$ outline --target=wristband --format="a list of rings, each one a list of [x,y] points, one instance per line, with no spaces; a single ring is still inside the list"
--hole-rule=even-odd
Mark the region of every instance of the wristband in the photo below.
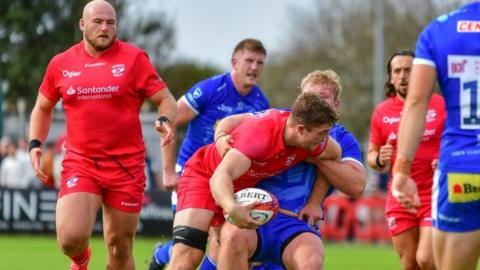
[[[385,164],[381,164],[380,159],[380,154],[378,154],[376,158],[376,165],[380,168],[384,168],[385,166]]]
[[[157,119],[160,123],[160,127],[161,126],[165,123],[169,123],[167,124],[171,125],[171,123],[169,119],[165,116],[161,116]]]
[[[28,151],[29,153],[32,149],[36,148],[40,148],[42,147],[42,143],[37,139],[33,139],[29,141],[29,144]]]

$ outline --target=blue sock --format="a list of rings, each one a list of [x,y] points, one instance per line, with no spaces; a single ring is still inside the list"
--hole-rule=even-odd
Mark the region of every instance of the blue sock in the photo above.
[[[162,265],[167,265],[170,260],[173,242],[173,240],[169,240],[168,242],[164,244],[159,248],[157,248],[154,252],[154,254],[156,262]]]
[[[211,258],[207,255],[206,255],[201,265],[200,266],[199,270],[217,270],[216,265]]]

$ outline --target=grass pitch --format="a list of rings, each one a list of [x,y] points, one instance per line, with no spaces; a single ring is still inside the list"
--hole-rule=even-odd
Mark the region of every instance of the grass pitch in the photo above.
[[[0,235],[0,269],[9,270],[46,269],[68,269],[69,265],[69,259],[60,252],[53,236]],[[367,270],[382,269],[400,269],[399,259],[390,245],[334,244],[327,243],[325,246],[326,259],[325,264],[325,269],[330,270],[343,269],[357,270],[369,269]],[[146,269],[154,244],[161,239],[138,237],[135,242],[134,254],[136,265],[136,269]],[[101,269],[105,269],[106,257],[106,249],[103,243],[103,239],[99,237],[94,237],[91,242],[92,256],[89,268],[93,270]]]

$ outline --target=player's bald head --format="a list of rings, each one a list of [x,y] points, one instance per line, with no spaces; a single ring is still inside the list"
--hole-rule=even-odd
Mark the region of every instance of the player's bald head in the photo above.
[[[93,0],[86,4],[83,10],[82,19],[86,19],[99,14],[108,14],[116,19],[116,13],[114,7],[108,2],[104,0]]]

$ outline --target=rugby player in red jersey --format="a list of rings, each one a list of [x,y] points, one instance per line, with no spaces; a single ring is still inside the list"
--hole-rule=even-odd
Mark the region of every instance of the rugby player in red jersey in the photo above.
[[[440,95],[433,93],[426,117],[427,123],[420,146],[415,158],[412,169],[412,175],[420,191],[422,201],[421,206],[415,213],[408,210],[395,200],[391,193],[390,182],[385,212],[390,234],[395,248],[400,258],[403,269],[434,269],[432,250],[431,188],[434,174],[433,164],[438,158],[440,147],[440,141],[446,115],[444,101]],[[392,54],[387,67],[388,79],[385,85],[387,98],[386,100],[377,105],[372,115],[370,133],[370,139],[368,155],[368,164],[373,168],[380,171],[384,171],[391,168],[391,164],[395,162],[395,152],[397,141],[397,134],[408,87],[410,71],[413,65],[414,53],[410,51],[402,51]]]
[[[103,208],[103,232],[108,252],[107,269],[135,269],[132,253],[133,242],[141,208],[145,184],[145,150],[139,117],[140,108],[147,97],[158,107],[159,120],[154,123],[165,145],[170,143],[172,137],[170,123],[175,120],[177,110],[175,100],[149,60],[145,52],[116,38],[116,11],[107,1],[95,0],[85,5],[79,25],[84,37],[81,42],[54,57],[48,65],[30,120],[30,137],[29,152],[33,167],[38,178],[42,181],[46,181],[46,174],[40,170],[41,147],[48,134],[55,104],[61,99],[66,118],[67,141],[56,213],[57,240],[61,249],[72,261],[70,269],[87,269],[90,256],[89,239],[92,233],[98,210]]]
[[[262,179],[279,173],[309,158],[316,159],[339,159],[342,150],[334,140],[329,138],[329,131],[337,119],[335,111],[320,96],[310,93],[303,93],[294,102],[291,112],[272,109],[256,114],[245,120],[232,131],[233,147],[223,158],[218,154],[214,144],[210,144],[199,149],[187,162],[178,184],[178,204],[174,222],[173,235],[174,243],[171,260],[168,269],[195,269],[202,260],[205,250],[209,226],[217,227],[224,222],[222,210],[227,213],[232,223],[242,228],[254,228],[262,224],[249,217],[249,211],[255,204],[240,205],[234,201],[233,193],[247,187],[252,187]]]

